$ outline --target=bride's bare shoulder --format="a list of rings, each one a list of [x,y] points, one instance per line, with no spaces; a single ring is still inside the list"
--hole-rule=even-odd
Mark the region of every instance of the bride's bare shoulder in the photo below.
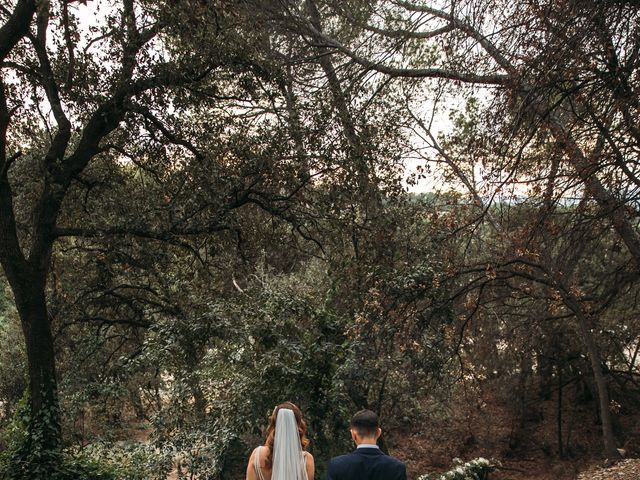
[[[266,458],[270,453],[270,449],[268,446],[260,445],[256,447],[255,447],[251,455],[253,461],[255,461],[255,458],[257,454],[259,456],[259,460],[260,466],[264,468],[266,465]]]

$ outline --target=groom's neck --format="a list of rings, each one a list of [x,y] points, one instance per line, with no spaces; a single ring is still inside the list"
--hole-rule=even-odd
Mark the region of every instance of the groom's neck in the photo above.
[[[355,441],[356,445],[368,444],[369,445],[375,445],[378,443],[377,442],[375,437],[371,437],[369,438],[358,438],[356,442]]]

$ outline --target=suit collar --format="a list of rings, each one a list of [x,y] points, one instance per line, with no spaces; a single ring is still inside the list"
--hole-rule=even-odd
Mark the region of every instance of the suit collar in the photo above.
[[[356,448],[352,453],[358,454],[369,455],[384,455],[384,454],[379,448],[367,447],[363,447],[361,448]]]

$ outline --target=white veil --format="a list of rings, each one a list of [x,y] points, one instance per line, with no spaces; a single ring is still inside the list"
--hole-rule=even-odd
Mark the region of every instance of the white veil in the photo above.
[[[296,420],[293,410],[282,408],[277,412],[274,441],[272,456],[272,480],[307,480],[307,476],[304,459],[304,455]]]

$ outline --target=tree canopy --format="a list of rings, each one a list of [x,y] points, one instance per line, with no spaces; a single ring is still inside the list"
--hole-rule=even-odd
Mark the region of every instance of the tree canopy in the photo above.
[[[0,474],[5,478],[240,478],[251,448],[259,442],[268,412],[284,398],[299,403],[307,417],[314,456],[323,461],[350,448],[345,432],[350,414],[361,407],[375,409],[389,428],[382,448],[401,448],[400,432],[420,435],[420,426],[465,423],[466,432],[451,433],[462,450],[485,452],[473,425],[493,425],[486,415],[485,393],[509,403],[508,455],[519,456],[533,440],[535,422],[553,426],[553,441],[545,438],[542,452],[564,458],[580,454],[617,459],[620,447],[631,445],[640,397],[640,334],[636,308],[640,263],[638,129],[639,10],[633,2],[569,0],[556,2],[353,0],[150,1],[146,0],[11,0],[0,8],[0,339]],[[600,430],[600,449],[579,453],[571,429],[585,404],[592,404]],[[541,418],[548,403],[555,402],[553,418]]]

